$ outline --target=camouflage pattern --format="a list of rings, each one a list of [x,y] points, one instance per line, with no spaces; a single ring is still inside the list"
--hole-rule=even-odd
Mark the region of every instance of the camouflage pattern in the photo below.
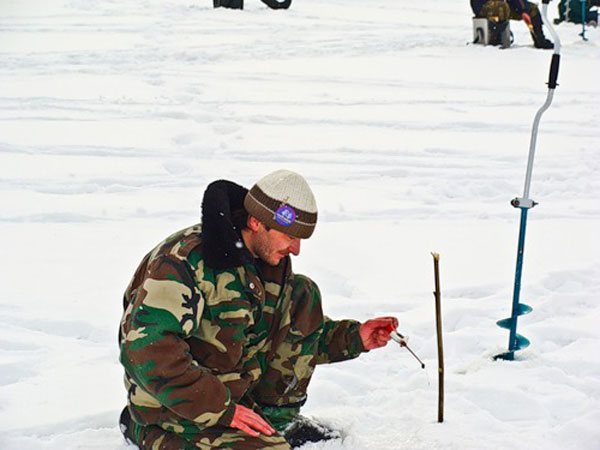
[[[487,1],[483,6],[478,16],[486,18],[491,21],[498,22],[505,22],[511,18],[511,10],[508,4],[502,1]]]
[[[525,2],[517,1],[513,7],[507,2],[499,0],[488,0],[483,5],[477,17],[483,17],[496,22],[503,22],[507,20],[521,20],[523,11],[524,12],[528,13],[532,18],[540,13],[536,4],[529,2]]]
[[[485,0],[471,0],[471,5],[473,10],[477,17],[487,18],[490,24],[499,24],[508,23],[508,20],[522,20],[523,13],[527,13],[531,20],[531,24],[528,24],[533,41],[536,48],[550,49],[554,47],[553,43],[546,38],[543,31],[541,14],[536,4],[522,0],[509,0],[505,1],[497,0],[490,0],[483,2]]]
[[[347,360],[358,356],[364,349],[359,333],[359,323],[351,320],[335,321],[323,315],[318,287],[307,277],[293,274],[289,256],[275,267],[260,263],[218,270],[207,267],[202,254],[200,224],[176,233],[161,243],[143,259],[124,295],[124,310],[120,331],[121,362],[125,368],[125,383],[128,393],[128,408],[135,426],[130,438],[142,448],[165,449],[178,448],[289,449],[281,435],[255,438],[229,426],[237,403],[253,409],[268,419],[282,416],[278,407],[291,406],[295,413],[306,398],[306,391],[316,364]]]
[[[174,432],[169,432],[158,426],[143,426],[139,424],[135,424],[129,438],[138,445],[141,450],[206,450],[221,449],[244,450],[291,450],[291,447],[279,432],[272,436],[261,435],[255,438],[238,429],[218,427],[205,430],[200,437],[191,441]]]

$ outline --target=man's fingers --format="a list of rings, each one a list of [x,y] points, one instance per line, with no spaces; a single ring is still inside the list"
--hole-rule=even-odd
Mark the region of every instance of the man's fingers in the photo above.
[[[270,435],[274,433],[274,430],[261,416],[250,410],[247,410],[243,418],[244,423],[250,427],[254,430],[261,432],[267,435]]]
[[[382,346],[386,345],[391,339],[392,338],[383,338],[381,337],[377,339],[377,342]]]
[[[258,437],[259,435],[260,434],[256,431],[255,431],[248,426],[244,425],[240,425],[239,429],[254,437]]]
[[[255,429],[261,432],[266,435],[272,435],[275,431],[270,425],[257,415],[256,415],[259,419],[254,422],[253,422],[251,426]]]
[[[398,328],[398,319],[389,315],[388,317],[380,317],[368,320],[360,326],[360,334],[364,347],[368,350],[385,346],[391,338],[390,333]]]
[[[374,319],[372,320],[378,325],[376,326],[388,328],[392,331],[396,329],[398,327],[399,323],[397,318],[390,316],[385,316],[387,317],[382,317]]]
[[[377,338],[380,339],[387,341],[388,341],[391,339],[390,332],[389,330],[380,328],[377,332]]]
[[[386,323],[393,323],[395,319],[394,317],[390,316],[383,316],[385,317],[380,317],[372,320]]]
[[[268,436],[272,435],[275,431],[262,417],[250,409],[240,405],[236,405],[235,413],[231,425],[232,427],[237,428],[255,437],[261,432]]]

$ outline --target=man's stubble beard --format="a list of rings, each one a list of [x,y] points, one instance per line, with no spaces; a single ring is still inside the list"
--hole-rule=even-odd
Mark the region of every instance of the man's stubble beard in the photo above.
[[[261,260],[268,264],[272,266],[277,266],[281,259],[280,257],[277,261],[273,259],[280,255],[276,252],[275,252],[270,242],[266,238],[261,236],[255,243],[254,252]]]

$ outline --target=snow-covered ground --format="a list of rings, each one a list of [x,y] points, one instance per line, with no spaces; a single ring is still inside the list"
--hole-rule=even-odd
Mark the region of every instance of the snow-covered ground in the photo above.
[[[198,221],[201,196],[208,182],[221,177],[249,186],[268,171],[284,167],[303,173],[314,188],[320,209],[320,225],[294,262],[296,271],[310,275],[320,284],[329,316],[365,319],[382,314],[397,314],[415,352],[427,363],[426,371],[395,343],[350,362],[318,368],[305,412],[342,430],[345,440],[305,447],[312,450],[489,449],[600,449],[600,237],[600,29],[588,30],[589,42],[581,41],[579,25],[561,24],[563,59],[554,103],[542,118],[530,196],[541,204],[530,211],[521,300],[534,310],[519,320],[519,331],[533,342],[514,362],[492,361],[491,356],[506,349],[508,334],[494,323],[510,314],[519,214],[508,201],[522,194],[532,118],[545,99],[551,52],[534,50],[523,23],[512,23],[516,44],[509,50],[472,45],[468,1],[348,0],[296,0],[289,11],[270,11],[257,0],[246,0],[246,11],[214,10],[209,0],[0,0],[0,274],[0,448],[4,450],[127,449],[115,423],[125,400],[116,342],[122,293],[141,256],[169,233]],[[431,250],[440,252],[446,375],[445,422],[437,424],[437,362]]]

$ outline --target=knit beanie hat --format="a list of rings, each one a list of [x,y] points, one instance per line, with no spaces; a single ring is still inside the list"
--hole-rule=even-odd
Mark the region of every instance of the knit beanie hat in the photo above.
[[[309,238],[312,234],[316,225],[317,217],[317,208],[314,196],[305,179],[300,175],[292,171],[281,169],[267,175],[258,181],[247,194],[244,201],[244,206],[248,213],[255,217],[265,225],[294,237],[303,238]]]

